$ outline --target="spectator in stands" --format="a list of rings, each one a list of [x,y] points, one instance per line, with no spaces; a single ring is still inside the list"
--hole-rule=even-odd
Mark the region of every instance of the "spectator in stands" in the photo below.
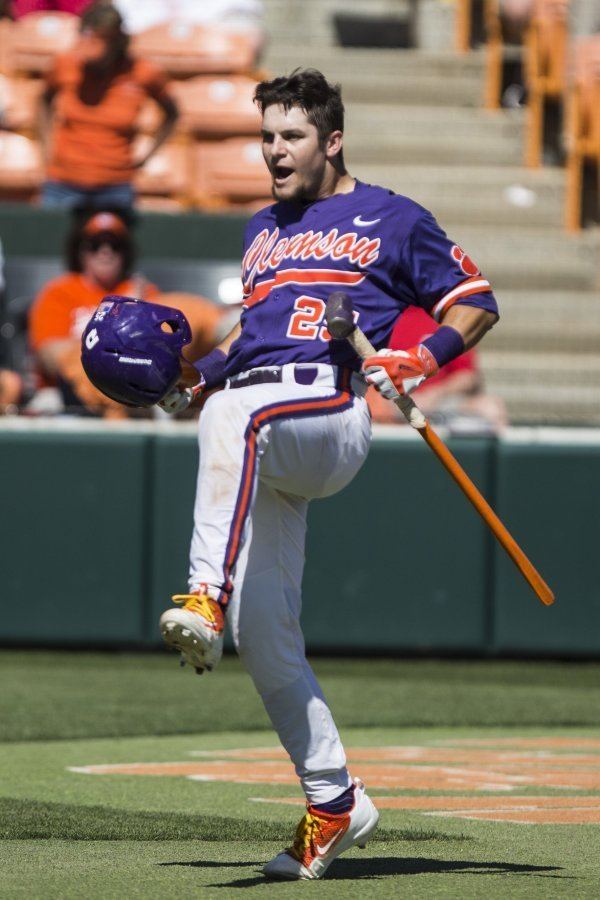
[[[128,52],[129,37],[123,32],[121,16],[111,5],[98,4],[89,8],[82,16],[80,37],[73,51],[58,57],[48,78],[43,100],[42,135],[47,157],[47,180],[42,189],[42,205],[71,208],[82,205],[131,207],[134,201],[133,178],[136,170],[148,160],[171,133],[177,118],[177,106],[168,91],[166,75],[152,63],[131,57]],[[142,157],[134,159],[132,145],[136,135],[135,120],[147,97],[154,99],[164,114],[150,148]]]
[[[10,11],[13,19],[18,19],[32,13],[52,11],[64,12],[79,16],[95,1],[93,0],[14,0],[6,4]]]
[[[113,293],[161,303],[181,309],[189,320],[194,339],[185,352],[191,362],[209,352],[222,337],[221,331],[222,309],[202,297],[184,294],[159,294],[158,289],[139,274],[132,274],[135,258],[135,249],[128,220],[122,211],[87,211],[79,213],[67,242],[66,257],[68,272],[48,283],[38,295],[31,309],[29,324],[30,345],[36,356],[40,373],[47,384],[58,386],[64,407],[71,411],[123,417],[125,408],[111,401],[95,390],[85,375],[80,363],[80,340],[85,325],[104,296]]]
[[[183,0],[149,0],[143,3],[138,0],[113,0],[114,5],[122,15],[125,29],[131,34],[137,34],[149,28],[168,22],[177,25],[217,25],[252,37],[255,48],[255,55],[257,59],[265,43],[264,12],[262,0]]]
[[[508,423],[505,406],[501,399],[485,393],[475,350],[470,350],[442,368],[439,372],[411,394],[424,414],[451,427],[460,419],[466,428],[476,431],[486,430],[499,434]],[[425,311],[417,307],[409,307],[399,318],[393,330],[389,345],[393,349],[408,349],[432,334],[439,326]],[[382,423],[405,423],[405,419],[394,404],[386,400],[377,392],[370,388],[367,397],[374,421]]]
[[[19,374],[9,369],[0,368],[0,415],[17,412],[18,407],[23,395],[23,383]]]

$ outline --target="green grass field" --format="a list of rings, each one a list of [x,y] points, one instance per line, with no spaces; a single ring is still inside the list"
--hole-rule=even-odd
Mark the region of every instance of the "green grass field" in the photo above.
[[[353,850],[335,862],[322,883],[266,883],[259,870],[266,860],[288,843],[302,811],[301,796],[251,684],[235,659],[227,658],[213,675],[200,677],[178,669],[174,656],[2,651],[0,661],[0,897],[57,898],[208,897],[265,896],[288,898],[307,890],[328,897],[597,897],[600,893],[600,664],[357,660],[316,660],[314,664],[341,729],[354,773],[364,778],[382,814],[380,830],[365,851]]]

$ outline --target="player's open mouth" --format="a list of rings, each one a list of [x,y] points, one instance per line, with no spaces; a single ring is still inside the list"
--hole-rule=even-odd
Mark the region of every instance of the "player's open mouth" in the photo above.
[[[291,168],[279,165],[276,165],[273,169],[273,177],[274,183],[278,186],[282,186],[295,171]]]

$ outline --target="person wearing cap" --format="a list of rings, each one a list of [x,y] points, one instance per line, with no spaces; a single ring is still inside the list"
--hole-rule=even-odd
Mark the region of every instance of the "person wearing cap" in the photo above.
[[[95,389],[85,376],[80,359],[82,331],[104,296],[115,294],[153,301],[180,309],[189,321],[193,336],[192,342],[185,352],[190,362],[208,354],[223,336],[223,323],[227,317],[222,307],[201,296],[181,293],[159,293],[159,289],[139,274],[132,274],[135,257],[135,246],[124,215],[113,211],[88,212],[81,212],[67,240],[66,253],[67,272],[49,282],[34,300],[29,317],[29,343],[35,355],[39,372],[45,384],[56,385],[60,391],[64,407],[70,411],[121,417],[125,415],[124,407],[115,403]]]
[[[176,103],[168,91],[166,74],[151,62],[129,56],[129,36],[123,31],[120,13],[110,5],[94,4],[82,14],[80,37],[71,52],[58,55],[46,81],[46,88],[43,95],[41,123],[42,141],[47,163],[47,179],[42,188],[41,199],[42,206],[71,208],[84,205],[102,207],[131,207],[134,202],[133,180],[135,173],[154,153],[172,132],[178,115]],[[148,150],[141,156],[134,158],[133,143],[137,133],[135,122],[148,96],[157,103],[164,115]]]
[[[144,299],[156,300],[159,290],[139,275],[131,275],[136,254],[132,237],[124,218],[114,212],[100,211],[83,218],[83,222],[76,222],[67,240],[66,249],[67,272],[49,282],[41,291],[33,303],[29,319],[29,340],[42,376],[59,387],[66,407],[86,406],[95,411],[103,412],[114,405],[84,382],[80,385],[75,376],[80,370],[79,360],[81,335],[88,320],[104,296],[113,293]]]

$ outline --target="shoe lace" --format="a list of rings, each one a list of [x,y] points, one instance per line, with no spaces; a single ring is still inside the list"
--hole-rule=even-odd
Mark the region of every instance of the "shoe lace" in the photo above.
[[[172,596],[172,601],[176,604],[182,604],[183,608],[200,614],[210,622],[217,625],[221,625],[218,615],[219,608],[217,602],[212,598],[205,594],[180,594]]]

